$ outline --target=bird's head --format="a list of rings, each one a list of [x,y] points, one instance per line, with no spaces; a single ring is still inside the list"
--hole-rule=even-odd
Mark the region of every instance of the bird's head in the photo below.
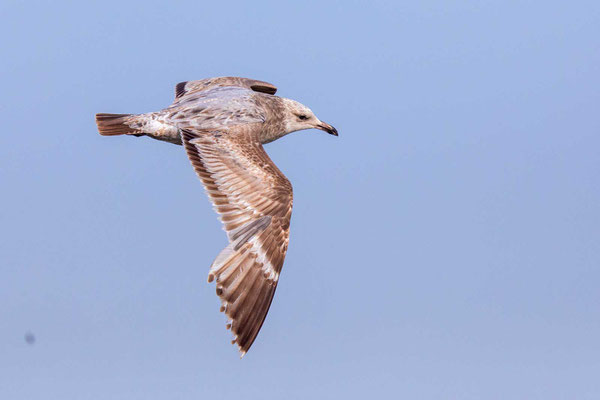
[[[298,102],[290,99],[281,99],[284,101],[286,133],[296,132],[295,131],[314,128],[322,130],[333,135],[338,136],[337,130],[332,126],[324,122],[319,120],[309,108]]]

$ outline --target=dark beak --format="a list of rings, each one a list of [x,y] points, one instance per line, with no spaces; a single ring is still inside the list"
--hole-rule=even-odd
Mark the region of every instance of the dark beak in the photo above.
[[[336,129],[332,126],[326,123],[321,121],[316,127],[316,128],[324,131],[332,135],[337,136],[338,136],[338,133]]]

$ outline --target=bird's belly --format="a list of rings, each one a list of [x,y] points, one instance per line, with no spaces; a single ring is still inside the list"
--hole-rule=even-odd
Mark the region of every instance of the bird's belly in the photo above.
[[[181,137],[178,130],[176,128],[174,132],[170,132],[166,134],[155,133],[151,133],[145,134],[148,136],[155,139],[171,143],[178,145],[182,145],[182,142]]]
[[[158,140],[164,141],[180,145],[182,145],[181,136],[180,138],[179,129],[175,125],[167,123],[162,121],[156,120],[151,120],[146,123],[144,128],[146,135]]]

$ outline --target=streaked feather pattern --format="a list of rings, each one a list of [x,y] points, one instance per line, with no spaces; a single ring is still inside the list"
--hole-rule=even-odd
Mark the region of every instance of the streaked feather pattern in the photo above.
[[[245,354],[254,341],[265,319],[275,291],[287,249],[292,205],[292,186],[270,159],[259,142],[251,139],[256,136],[251,125],[232,127],[227,132],[181,129],[182,140],[192,164],[220,216],[230,241],[229,245],[217,256],[210,269],[208,281],[216,280],[216,291],[222,301],[221,309],[231,320],[228,324],[234,335],[233,342],[238,345],[241,353]]]
[[[183,144],[193,166],[222,221],[230,242],[216,257],[210,268],[208,282],[216,281],[216,291],[222,302],[221,309],[229,319],[226,327],[234,333],[234,340],[243,355],[248,351],[262,326],[274,295],[288,246],[290,221],[293,201],[291,184],[270,159],[262,146],[294,131],[316,128],[337,136],[337,130],[332,126],[319,120],[309,108],[293,100],[274,96],[277,88],[270,83],[241,77],[218,77],[184,82],[176,85],[174,102],[163,110],[142,114],[96,114],[96,121],[100,134],[108,136],[124,135],[145,136],[179,145]]]

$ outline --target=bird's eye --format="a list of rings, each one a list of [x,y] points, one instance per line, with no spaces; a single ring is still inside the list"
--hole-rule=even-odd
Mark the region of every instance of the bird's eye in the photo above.
[[[309,118],[305,115],[298,115],[298,118],[301,120],[306,120]]]

